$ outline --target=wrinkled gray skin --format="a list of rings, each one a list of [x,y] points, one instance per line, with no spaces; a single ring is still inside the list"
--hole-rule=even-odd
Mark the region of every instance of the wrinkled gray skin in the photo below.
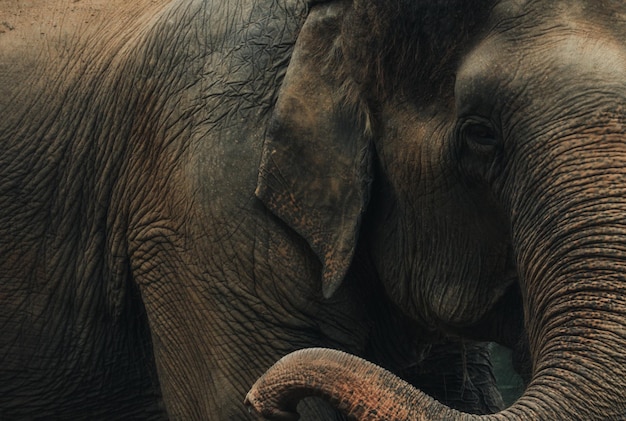
[[[426,156],[420,165],[413,157],[435,145],[409,125],[430,121],[413,108],[420,103],[393,100],[366,129],[363,110],[343,107],[341,81],[309,62],[310,45],[329,52],[336,33],[331,26],[327,39],[306,31],[292,57],[297,36],[307,18],[308,4],[297,0],[181,1],[66,1],[0,2],[0,419],[129,419],[234,420],[251,418],[243,404],[245,393],[260,374],[283,355],[300,348],[318,346],[341,348],[387,367],[448,404],[471,412],[487,412],[500,407],[484,346],[445,341],[444,330],[471,330],[462,322],[478,319],[501,293],[490,280],[477,279],[478,257],[462,257],[472,247],[483,249],[502,227],[483,229],[477,222],[452,245],[431,223],[432,212],[459,230],[479,216],[479,207],[458,218],[458,204],[482,204],[483,197],[427,172],[442,156]],[[327,404],[311,400],[300,407],[304,420],[341,419]],[[373,138],[383,121],[395,135],[375,138],[379,160],[374,160]],[[343,11],[331,9],[331,24]],[[466,259],[457,268],[450,257]],[[458,268],[473,268],[466,277]],[[472,287],[459,288],[457,280]]]

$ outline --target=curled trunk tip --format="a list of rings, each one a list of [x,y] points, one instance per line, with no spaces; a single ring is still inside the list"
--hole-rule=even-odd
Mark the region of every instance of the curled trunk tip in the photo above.
[[[461,420],[464,414],[451,410],[388,371],[372,363],[350,354],[335,350],[319,348],[311,348],[297,351],[285,356],[260,377],[246,396],[245,403],[252,410],[267,419],[281,421],[298,419],[296,408],[298,402],[305,397],[315,396],[324,399],[341,412],[360,421],[395,421],[445,419]],[[432,417],[434,408],[441,412],[441,416]]]

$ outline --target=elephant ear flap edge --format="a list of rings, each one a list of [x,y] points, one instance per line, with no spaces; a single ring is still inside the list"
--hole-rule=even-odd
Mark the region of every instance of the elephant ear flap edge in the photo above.
[[[283,80],[280,86],[263,147],[256,192],[257,197],[276,215],[306,240],[322,264],[322,289],[325,297],[329,299],[341,284],[352,261],[357,244],[361,221],[367,205],[371,180],[372,143],[366,119],[358,117],[367,115],[362,108],[347,100],[345,86],[346,78],[326,61],[336,56],[346,5],[333,2],[311,9],[299,33]]]
[[[270,210],[305,239],[322,264],[322,290],[325,298],[330,298],[340,286],[353,259],[358,238],[362,217],[368,202],[371,179],[371,147],[363,134],[355,130],[349,135],[343,130],[332,130],[324,140],[315,136],[305,139],[289,136],[274,126],[265,142],[259,172],[256,195]]]

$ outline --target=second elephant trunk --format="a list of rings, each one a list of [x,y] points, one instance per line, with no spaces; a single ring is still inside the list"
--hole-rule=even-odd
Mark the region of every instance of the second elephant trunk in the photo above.
[[[246,398],[246,404],[263,417],[278,421],[297,420],[296,406],[300,399],[309,396],[315,396],[325,399],[342,412],[363,421],[430,420],[432,415],[425,408],[436,408],[441,411],[441,419],[455,419],[455,411],[448,409],[395,375],[374,364],[353,355],[331,349],[311,348],[294,352],[282,358],[255,383]]]

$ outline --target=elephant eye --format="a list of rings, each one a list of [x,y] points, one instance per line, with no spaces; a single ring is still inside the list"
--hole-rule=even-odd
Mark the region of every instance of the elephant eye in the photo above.
[[[499,144],[499,138],[497,132],[490,123],[481,121],[466,121],[461,127],[461,136],[468,147],[476,152],[483,153],[490,153],[494,151]]]

